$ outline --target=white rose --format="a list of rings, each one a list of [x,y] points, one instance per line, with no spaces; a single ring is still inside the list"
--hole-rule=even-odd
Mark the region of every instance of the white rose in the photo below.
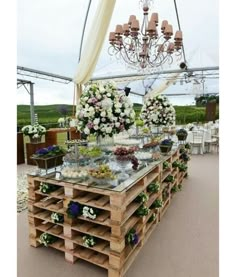
[[[104,111],[101,112],[101,117],[105,117],[106,116],[106,112]]]
[[[112,132],[112,128],[111,127],[107,127],[109,128],[106,128],[106,133],[109,134]]]
[[[84,132],[85,134],[89,135],[90,133],[90,131],[88,127],[85,127]]]
[[[122,107],[121,103],[116,103],[115,106],[115,108],[121,108]]]
[[[94,130],[98,130],[98,125],[94,125],[93,128]]]
[[[100,121],[100,119],[99,118],[95,118],[93,122],[95,125],[98,125]]]
[[[120,126],[120,122],[116,122],[115,124],[115,128],[116,126],[117,128]]]
[[[129,110],[125,110],[125,115],[129,116],[130,112]]]
[[[115,110],[115,113],[121,113],[121,110],[119,108]]]
[[[129,123],[130,123],[130,119],[126,119],[126,122]]]

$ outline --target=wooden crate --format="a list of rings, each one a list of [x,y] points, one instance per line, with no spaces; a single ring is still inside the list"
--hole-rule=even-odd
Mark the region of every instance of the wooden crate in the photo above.
[[[171,202],[171,184],[162,183],[165,178],[168,174],[173,174],[176,180],[174,184],[178,184],[183,181],[183,174],[171,167],[167,170],[163,170],[163,161],[168,160],[171,165],[173,161],[178,160],[179,154],[178,150],[164,159],[151,170],[148,171],[131,186],[120,192],[87,186],[77,183],[73,183],[56,180],[52,178],[36,177],[28,175],[29,199],[28,205],[29,209],[28,217],[30,234],[30,245],[36,247],[40,246],[39,238],[42,233],[46,232],[58,238],[58,240],[49,246],[64,252],[66,261],[73,263],[78,259],[82,259],[107,269],[109,277],[122,277],[131,265],[137,255],[163,217]],[[149,198],[145,205],[149,208],[156,199],[162,199],[162,193],[164,189],[168,189],[169,195],[162,208],[151,209],[148,215],[143,217],[138,217],[135,213],[142,204],[135,201],[136,197],[142,192],[148,193]],[[100,213],[95,219],[86,218],[81,215],[74,219],[69,218],[66,211],[70,200],[80,204],[99,209]],[[139,237],[139,241],[135,246],[131,247],[126,244],[125,237],[128,231],[134,227]],[[49,194],[40,193],[39,187],[41,182],[55,185],[59,188]],[[97,244],[93,247],[85,247],[83,240],[83,235],[92,235],[96,240]],[[153,182],[159,182],[161,186],[160,190],[155,193],[151,193],[147,192],[147,186]],[[64,223],[53,223],[51,216],[52,212],[57,212],[63,215],[64,219]],[[156,219],[150,223],[149,220],[154,212],[156,215]]]

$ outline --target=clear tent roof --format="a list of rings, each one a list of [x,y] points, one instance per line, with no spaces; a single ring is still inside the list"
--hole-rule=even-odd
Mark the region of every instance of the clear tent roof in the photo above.
[[[18,43],[18,56],[17,65],[22,66],[71,77],[73,78],[75,74],[78,62],[83,26],[89,2],[89,0],[59,0],[42,1],[21,0],[18,4],[18,23],[17,27]],[[189,68],[211,67],[219,66],[218,47],[218,2],[214,0],[200,0],[196,1],[192,0],[185,1],[181,0],[176,0],[178,8],[180,22],[183,33],[184,45],[187,63]],[[108,40],[109,32],[114,30],[117,24],[122,24],[128,21],[129,15],[134,14],[141,20],[143,16],[138,0],[132,0],[126,1],[120,0],[116,0],[116,4],[107,34],[93,77],[102,77],[118,75],[121,76],[128,73],[136,74],[136,71],[126,66],[122,61],[118,61],[113,57],[108,54],[108,50],[109,44]],[[218,79],[217,74],[211,77],[211,72],[209,71],[211,78],[204,78],[205,84],[203,88],[200,76],[201,72],[195,73],[192,82],[185,82],[186,77],[177,79],[176,84],[168,88],[164,93],[175,94],[188,95],[205,92],[212,93],[218,93]],[[119,87],[129,86],[131,89],[139,94],[144,95],[147,89],[154,89],[158,87],[160,83],[168,79],[168,75],[156,75],[154,81],[150,76],[144,80],[125,80],[118,83]],[[158,12],[160,21],[167,19],[173,26],[174,31],[178,29],[177,20],[173,0],[153,0],[152,11]],[[92,36],[88,38],[96,10],[100,1],[92,0],[90,8],[85,33],[82,51],[86,46],[86,42],[93,39]],[[179,64],[175,63],[171,65],[163,66],[160,70],[179,69]],[[37,81],[42,92],[45,85],[41,81]],[[141,102],[142,100],[134,96],[136,102]],[[72,83],[70,89],[73,95]]]

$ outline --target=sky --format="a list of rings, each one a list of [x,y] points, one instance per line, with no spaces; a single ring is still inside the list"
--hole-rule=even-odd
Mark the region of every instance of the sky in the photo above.
[[[73,78],[77,68],[81,37],[83,24],[88,3],[88,0],[52,0],[48,1],[44,0],[39,1],[33,0],[22,0],[17,2],[17,65],[71,77]],[[219,66],[219,42],[218,1],[214,0],[205,1],[201,0],[196,1],[192,0],[185,1],[179,0],[177,2],[181,27],[183,31],[185,52],[189,68],[194,67]],[[73,82],[67,85],[18,75],[19,78],[30,80],[34,83],[34,100],[36,105],[53,104],[73,104],[74,87]],[[107,50],[109,46],[107,34],[96,68],[94,72],[93,76],[102,76],[113,75],[131,72],[122,62],[118,62],[108,54]],[[128,19],[130,14],[136,14],[141,22],[142,14],[138,0],[128,0],[130,1],[117,0],[109,28],[108,33],[115,28],[116,24],[125,23]],[[194,94],[197,90],[193,85],[177,83],[175,86],[171,86],[165,93],[177,94],[182,93],[188,93],[192,96],[183,96],[170,97],[171,103],[179,105],[192,104],[194,100]],[[173,30],[177,30],[177,22],[175,13],[173,0],[157,1],[153,1],[152,12],[158,11],[160,20],[166,19],[173,24]],[[99,2],[98,0],[93,0],[91,6],[88,18],[82,50],[86,48],[86,44],[92,38],[88,36],[93,27],[94,14]],[[22,87],[17,90],[17,104],[29,104],[30,99],[28,92]],[[206,80],[204,93],[219,92],[219,86],[218,79],[213,80]],[[145,90],[144,86],[137,84],[130,84],[132,91]],[[131,96],[131,100],[135,102],[142,103],[142,97]],[[178,63],[165,67],[162,69],[178,69]],[[157,80],[152,88],[157,88],[162,82]],[[203,92],[200,87],[197,93]]]

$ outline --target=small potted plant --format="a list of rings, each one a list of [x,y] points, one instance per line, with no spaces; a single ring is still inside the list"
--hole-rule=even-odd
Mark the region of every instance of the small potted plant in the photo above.
[[[176,136],[177,136],[179,141],[185,141],[188,135],[187,131],[184,129],[180,129],[176,132]]]
[[[160,150],[162,154],[166,154],[171,151],[173,143],[174,142],[170,139],[165,139],[161,141],[159,146],[160,148]]]
[[[31,160],[32,158],[38,166],[38,168],[45,169],[46,171],[51,168],[55,168],[58,166],[63,164],[63,158],[66,153],[66,149],[65,151],[62,147],[55,145],[51,145],[53,146],[49,146],[46,148],[42,148],[36,151],[36,153],[31,156]]]
[[[25,136],[29,136],[31,144],[32,143],[39,143],[41,142],[41,138],[46,132],[46,128],[41,125],[40,125],[37,123],[33,125],[28,125],[24,126],[21,130],[22,132]]]

